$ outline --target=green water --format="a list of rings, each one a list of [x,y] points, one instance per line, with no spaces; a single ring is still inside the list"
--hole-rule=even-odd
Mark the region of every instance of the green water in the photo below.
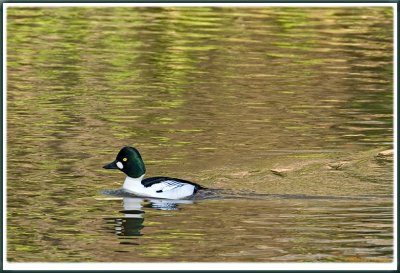
[[[393,16],[391,8],[218,8],[208,7],[186,8],[14,8],[8,8],[7,40],[7,260],[15,262],[61,261],[142,262],[164,261],[261,262],[304,262],[390,262],[393,257],[393,165],[390,160],[378,161],[375,156],[379,151],[392,148],[393,134]],[[120,148],[126,145],[134,146],[140,150],[148,171],[147,177],[161,175],[191,180],[209,188],[224,190],[213,196],[181,204],[171,201],[137,199],[118,192],[124,178],[122,173],[103,170],[102,165],[113,160]],[[329,164],[345,160],[345,168],[334,169]],[[283,176],[270,171],[277,168],[288,170]]]

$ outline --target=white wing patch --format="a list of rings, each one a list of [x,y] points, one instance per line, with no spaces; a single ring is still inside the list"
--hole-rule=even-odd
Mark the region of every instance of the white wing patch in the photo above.
[[[177,181],[171,180],[168,180],[158,183],[155,184],[150,187],[151,188],[155,191],[158,192],[164,192],[169,191],[185,186],[186,184]]]

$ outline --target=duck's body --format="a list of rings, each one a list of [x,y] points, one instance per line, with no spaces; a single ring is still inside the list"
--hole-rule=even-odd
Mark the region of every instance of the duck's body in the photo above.
[[[107,169],[118,169],[127,174],[126,178],[123,185],[123,189],[126,191],[142,197],[147,197],[171,199],[180,199],[189,197],[195,194],[200,189],[204,189],[204,187],[192,182],[180,179],[167,177],[154,177],[143,179],[145,174],[145,167],[142,159],[139,153],[135,148],[129,147],[123,147],[119,153],[115,161],[103,167]]]
[[[143,176],[138,178],[132,178],[127,176],[125,180],[123,185],[123,189],[138,196],[151,197],[171,199],[179,199],[191,196],[195,194],[198,190],[203,188],[201,186],[191,182],[179,179],[166,177],[154,177],[143,179]]]

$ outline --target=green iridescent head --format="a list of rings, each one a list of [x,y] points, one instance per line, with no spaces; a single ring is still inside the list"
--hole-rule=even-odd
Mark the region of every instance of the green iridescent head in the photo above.
[[[114,161],[102,167],[108,169],[118,169],[120,170],[130,177],[135,178],[141,177],[146,171],[144,163],[140,154],[138,150],[132,147],[123,147],[118,154]]]

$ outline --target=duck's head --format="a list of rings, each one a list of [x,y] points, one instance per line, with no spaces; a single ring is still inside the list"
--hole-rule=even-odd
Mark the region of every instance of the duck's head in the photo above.
[[[146,171],[144,163],[138,150],[132,147],[123,147],[119,152],[114,162],[104,165],[103,168],[108,169],[118,169],[120,170],[130,177],[135,178],[141,177]]]

